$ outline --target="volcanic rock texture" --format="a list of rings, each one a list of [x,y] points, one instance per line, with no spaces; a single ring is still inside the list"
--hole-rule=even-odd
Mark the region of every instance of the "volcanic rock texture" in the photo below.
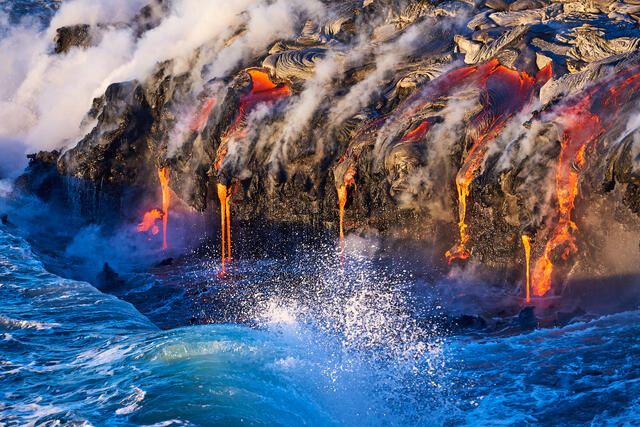
[[[530,236],[533,295],[561,292],[568,282],[585,276],[622,274],[633,259],[637,260],[640,205],[640,121],[636,120],[640,97],[640,4],[637,0],[617,1],[488,0],[431,2],[427,1],[355,0],[312,3],[313,7],[283,1],[291,31],[278,31],[279,21],[259,23],[269,29],[259,38],[255,21],[239,17],[237,25],[198,46],[186,55],[157,63],[152,72],[137,80],[114,82],[95,100],[83,124],[91,130],[69,150],[36,158],[55,163],[60,174],[110,185],[158,189],[157,169],[167,167],[172,192],[196,211],[217,210],[217,183],[230,188],[232,218],[337,225],[340,189],[345,207],[344,220],[346,230],[371,230],[424,241],[425,247],[435,248],[441,263],[476,263],[521,277],[523,261],[522,234]],[[129,26],[141,42],[173,16],[177,4],[156,1],[140,12]],[[100,39],[101,25],[59,28],[54,56],[76,49],[88,49]],[[229,52],[238,56],[229,63]]]

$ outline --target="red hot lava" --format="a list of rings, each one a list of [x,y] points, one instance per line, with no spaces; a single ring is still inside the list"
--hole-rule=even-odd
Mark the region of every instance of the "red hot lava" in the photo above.
[[[337,189],[339,204],[339,216],[340,238],[340,246],[341,262],[344,266],[344,237],[343,226],[344,210],[347,200],[347,191],[348,187],[354,183],[354,173],[352,169],[350,169],[345,176],[344,180],[345,184],[341,186]]]
[[[530,105],[534,92],[551,78],[551,68],[550,64],[541,70],[535,78],[530,77],[527,73],[520,73],[500,65],[496,59],[482,66],[477,68],[474,74],[479,73],[476,80],[482,90],[482,101],[484,108],[471,122],[467,132],[467,141],[471,141],[471,147],[463,164],[456,177],[456,184],[458,195],[460,241],[456,247],[446,253],[449,263],[454,259],[466,259],[470,254],[466,246],[470,236],[467,231],[466,216],[466,203],[470,190],[470,185],[482,163],[489,148],[489,144],[504,127],[510,118]]]
[[[158,209],[154,209],[149,211],[144,214],[142,222],[138,224],[137,229],[138,232],[145,232],[151,229],[153,235],[158,234],[159,230],[158,226],[155,224],[157,220],[161,220],[163,216],[162,212]]]
[[[567,259],[570,253],[578,251],[573,233],[577,230],[576,224],[572,221],[571,216],[578,191],[578,179],[586,161],[585,155],[594,149],[598,139],[614,120],[622,106],[630,100],[640,86],[640,64],[621,72],[588,90],[579,97],[551,111],[558,116],[557,122],[562,131],[561,150],[556,171],[556,190],[558,221],[541,257],[537,262],[533,270],[532,277],[533,295],[544,296],[551,289],[551,277],[553,269],[552,254],[558,251],[562,259]]]
[[[551,78],[551,65],[542,69],[535,78],[500,65],[498,61],[494,59],[485,64],[464,67],[448,72],[429,83],[405,100],[394,113],[377,119],[355,137],[339,164],[348,161],[350,165],[340,168],[346,171],[343,181],[337,188],[347,187],[353,182],[355,174],[354,169],[357,159],[364,149],[366,141],[373,133],[377,133],[389,123],[402,123],[408,120],[427,104],[439,98],[468,87],[478,87],[482,90],[481,99],[484,109],[472,120],[467,133],[467,141],[471,143],[471,148],[455,182],[458,190],[460,242],[457,246],[446,254],[450,262],[455,258],[467,258],[469,253],[465,245],[469,238],[465,221],[466,209],[466,200],[469,193],[469,186],[488,149],[488,143],[501,131],[512,116],[530,104],[535,91]],[[422,122],[412,131],[399,140],[396,144],[419,142],[430,129],[433,123],[428,119]]]
[[[221,168],[224,157],[228,151],[228,147],[231,142],[241,140],[248,135],[247,122],[249,116],[259,105],[269,105],[276,101],[288,97],[291,93],[290,88],[286,85],[273,83],[266,72],[256,69],[247,70],[251,80],[250,91],[240,96],[240,103],[236,119],[224,136],[219,147],[215,167],[218,172]],[[230,251],[231,245],[230,230],[230,210],[231,188],[219,183],[217,187],[218,196],[220,201],[221,219],[222,274],[225,274],[225,252],[227,261],[231,260]]]
[[[168,169],[165,167],[158,170],[158,174],[161,185],[162,197],[162,211],[155,209],[149,211],[144,214],[142,222],[138,224],[137,229],[138,232],[145,232],[151,229],[152,234],[154,235],[158,234],[159,229],[155,222],[158,220],[162,220],[163,235],[163,244],[162,249],[167,250],[167,223],[170,200],[170,192],[168,184]]]
[[[216,169],[219,170],[223,160],[228,150],[228,146],[231,141],[241,139],[247,136],[248,131],[247,126],[247,120],[250,114],[260,105],[269,105],[274,102],[287,97],[291,94],[290,88],[286,85],[272,83],[267,72],[257,69],[246,70],[251,80],[251,87],[249,92],[240,96],[238,113],[233,123],[222,138],[222,141],[218,149],[218,155],[216,161]]]
[[[221,257],[222,267],[221,274],[224,275],[225,271],[225,243],[227,244],[226,249],[226,260],[231,261],[230,251],[231,247],[230,228],[230,205],[229,207],[230,193],[225,185],[219,184],[217,186],[218,195],[220,202],[221,224]],[[225,235],[226,237],[226,243],[225,240]]]
[[[207,98],[205,102],[199,110],[196,115],[193,119],[190,125],[190,130],[195,131],[201,131],[204,127],[208,119],[210,113],[216,103],[215,98]]]

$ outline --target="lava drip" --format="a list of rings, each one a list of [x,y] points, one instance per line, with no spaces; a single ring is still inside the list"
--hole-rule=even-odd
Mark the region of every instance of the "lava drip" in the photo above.
[[[530,296],[530,240],[530,236],[523,234],[522,236],[522,240],[525,252],[526,272],[526,297],[525,301],[528,303],[531,301]]]
[[[470,236],[467,231],[466,217],[467,209],[467,199],[470,193],[470,186],[476,174],[483,162],[489,148],[489,144],[502,130],[512,116],[530,105],[535,90],[551,78],[551,69],[549,65],[541,70],[535,78],[531,77],[526,72],[521,73],[498,64],[495,60],[483,66],[478,68],[478,72],[482,72],[478,81],[482,90],[482,97],[483,109],[471,122],[467,132],[467,139],[471,144],[471,148],[461,168],[456,177],[456,184],[458,196],[459,229],[460,239],[457,245],[445,254],[450,264],[455,259],[465,259],[469,257],[470,253],[466,246]]]
[[[229,149],[229,144],[233,141],[240,141],[248,136],[248,116],[260,105],[269,105],[274,102],[290,95],[290,88],[286,85],[273,83],[266,72],[258,69],[251,69],[246,71],[250,77],[251,83],[249,92],[241,95],[237,114],[234,121],[221,139],[221,143],[218,149],[215,165],[216,171],[220,172],[223,161]],[[217,188],[221,211],[222,275],[225,271],[225,261],[231,261],[230,252],[231,243],[230,230],[230,205],[231,187],[218,183]]]
[[[225,274],[225,261],[231,261],[230,252],[231,243],[230,234],[230,207],[229,203],[230,197],[230,192],[226,186],[218,182],[217,189],[218,195],[220,202],[221,228],[221,256],[222,268],[221,275]],[[226,256],[225,253],[225,243],[226,245]]]
[[[555,177],[558,221],[541,257],[537,260],[532,276],[533,296],[544,296],[551,288],[551,277],[553,270],[552,257],[558,252],[565,261],[570,254],[578,251],[573,233],[578,229],[571,216],[578,191],[578,178],[586,163],[585,153],[593,150],[600,135],[609,128],[618,114],[621,107],[627,103],[640,87],[640,64],[619,73],[584,93],[580,98],[559,107],[555,112],[558,116],[557,121],[562,129],[561,148]]]
[[[170,199],[170,192],[168,184],[168,168],[165,167],[158,170],[158,175],[160,180],[162,192],[162,207],[163,213],[162,217],[163,229],[163,245],[162,249],[165,250],[168,248],[167,241],[167,224],[169,207]]]
[[[339,202],[339,216],[340,238],[340,246],[341,262],[344,266],[344,237],[343,226],[344,208],[346,204],[347,198],[347,188],[345,184],[337,189],[338,196]]]
[[[344,266],[344,228],[343,224],[344,214],[344,209],[346,205],[348,192],[348,187],[354,183],[354,178],[353,171],[354,170],[350,169],[345,176],[344,180],[344,184],[337,189],[338,198],[339,202],[339,216],[340,248],[341,262]]]

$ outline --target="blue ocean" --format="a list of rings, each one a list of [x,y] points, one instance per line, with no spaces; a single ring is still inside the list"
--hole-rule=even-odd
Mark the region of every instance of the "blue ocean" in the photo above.
[[[514,425],[637,425],[640,415],[640,311],[629,311],[553,328],[520,332],[449,334],[416,323],[408,314],[402,286],[380,288],[381,274],[361,268],[339,277],[320,279],[327,286],[311,299],[278,297],[265,298],[251,310],[256,317],[242,322],[161,328],[149,319],[172,316],[161,308],[147,306],[151,316],[146,316],[125,300],[100,291],[88,283],[63,278],[48,271],[29,243],[18,232],[0,227],[0,421],[6,425]],[[246,261],[240,268],[245,292],[267,292],[261,272],[274,270],[274,263],[284,268],[284,260]],[[161,279],[148,277],[148,287],[162,287]],[[211,288],[225,286],[211,279]],[[299,278],[307,275],[299,265]],[[185,281],[184,272],[174,272]]]

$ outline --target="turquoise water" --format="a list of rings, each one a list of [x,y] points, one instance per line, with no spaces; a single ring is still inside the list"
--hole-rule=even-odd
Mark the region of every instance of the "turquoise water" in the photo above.
[[[164,425],[518,425],[530,424],[551,425],[637,425],[640,421],[640,312],[636,311],[607,316],[591,322],[509,336],[476,334],[442,337],[435,331],[423,331],[396,310],[384,309],[401,303],[401,295],[369,295],[367,290],[337,297],[343,308],[340,321],[318,315],[335,310],[335,306],[319,310],[313,315],[289,301],[274,300],[256,309],[255,327],[227,324],[192,326],[161,331],[129,303],[102,293],[87,283],[63,279],[47,272],[25,241],[0,228],[0,424],[19,425]]]

